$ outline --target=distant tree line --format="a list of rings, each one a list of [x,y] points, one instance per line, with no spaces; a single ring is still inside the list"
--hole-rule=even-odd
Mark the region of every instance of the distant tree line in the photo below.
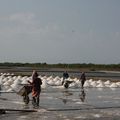
[[[5,63],[0,63],[0,67],[36,67],[40,68],[38,67],[43,68],[60,68],[75,69],[87,69],[91,71],[102,70],[118,70],[119,72],[120,68],[120,64],[99,64],[87,63],[89,64],[85,63],[80,63],[82,64],[78,63],[69,64],[63,63],[54,64],[40,63],[18,63],[4,62]]]

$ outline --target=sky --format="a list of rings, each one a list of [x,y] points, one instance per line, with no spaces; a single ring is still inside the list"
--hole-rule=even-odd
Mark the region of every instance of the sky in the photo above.
[[[43,63],[45,62],[49,64],[66,63],[83,63],[106,64],[120,64],[120,0],[0,0],[0,62],[10,62],[33,63]]]

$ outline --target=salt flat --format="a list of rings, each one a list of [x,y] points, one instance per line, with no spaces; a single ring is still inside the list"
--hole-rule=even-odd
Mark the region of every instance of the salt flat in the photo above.
[[[1,120],[7,120],[11,119],[18,120],[45,120],[79,120],[77,119],[84,120],[100,120],[98,119],[107,120],[115,120],[113,119],[119,120],[120,118],[120,88],[111,88],[113,89],[107,88],[84,88],[84,92],[82,89],[71,89],[57,88],[53,88],[49,87],[46,89],[42,89],[42,92],[40,98],[40,104],[39,108],[36,108],[37,112],[33,112],[7,111],[6,114],[1,114],[0,117]],[[24,104],[21,96],[16,94],[17,93],[1,93],[0,98],[0,108],[18,109],[29,110],[33,109],[31,102],[27,105]],[[31,99],[31,94],[29,96]]]

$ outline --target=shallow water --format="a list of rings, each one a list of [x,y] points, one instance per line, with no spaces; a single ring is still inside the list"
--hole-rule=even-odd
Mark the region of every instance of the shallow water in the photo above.
[[[80,120],[97,120],[115,120],[113,119],[119,120],[120,118],[120,88],[116,88],[112,89],[108,88],[85,88],[84,91],[81,89],[67,89],[56,87],[53,88],[49,87],[46,89],[42,89],[41,95],[40,98],[40,105],[38,109],[37,107],[38,112],[24,112],[8,111],[4,114],[0,115],[0,120],[11,120],[9,119],[18,120]],[[18,95],[15,93],[2,93],[0,96],[0,108],[19,109],[33,109],[31,102],[27,105],[23,104],[22,97]],[[31,93],[29,96],[30,96],[31,99]]]

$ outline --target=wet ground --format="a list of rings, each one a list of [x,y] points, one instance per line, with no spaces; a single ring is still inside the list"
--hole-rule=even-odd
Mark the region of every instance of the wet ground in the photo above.
[[[1,93],[0,98],[0,109],[3,108],[11,109],[28,110],[35,109],[38,111],[36,112],[29,112],[11,111],[7,111],[6,114],[0,114],[0,120],[102,120],[120,120],[120,88],[111,88],[113,89],[107,88],[84,88],[84,90],[76,89],[67,89],[56,87],[48,87],[47,89],[43,89],[41,93],[40,100],[40,106],[37,108],[33,108],[31,102],[27,105],[23,104],[22,97],[18,95],[15,93]],[[31,94],[30,97],[31,99]]]

